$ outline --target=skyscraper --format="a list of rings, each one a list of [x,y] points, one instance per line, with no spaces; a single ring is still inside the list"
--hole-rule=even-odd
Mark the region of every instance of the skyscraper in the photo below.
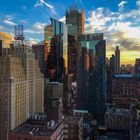
[[[72,7],[68,10],[66,12],[66,24],[68,27],[68,34],[74,36],[76,40],[77,39],[84,33],[84,21],[85,23],[84,19],[85,21],[84,14],[84,10],[83,8],[81,12],[79,12],[76,6],[76,2],[73,7]]]
[[[7,132],[23,123],[31,113],[38,112],[43,112],[44,110],[44,80],[42,74],[40,73],[40,69],[38,64],[35,59],[35,56],[31,49],[24,47],[18,48],[5,49],[1,50],[3,51],[2,56],[0,56],[0,92],[0,124],[0,140],[7,140]]]
[[[95,117],[98,121],[100,125],[103,125],[104,124],[104,120],[106,101],[106,71],[105,67],[106,53],[106,43],[103,37],[103,35],[101,32],[100,34],[96,33],[97,34],[92,34],[82,35],[81,39],[82,53],[78,69],[78,104],[77,108],[80,109],[87,109],[91,112],[93,112]]]
[[[49,43],[50,48],[49,53],[47,59],[47,64],[46,68],[47,70],[47,74],[48,78],[52,80],[53,81],[62,81],[64,75],[67,74],[68,68],[68,62],[67,39],[67,28],[65,24],[56,20],[51,18],[51,25],[45,28],[47,35],[46,33],[46,38],[49,38]]]
[[[116,46],[115,55],[115,73],[120,73],[120,53],[119,46]]]
[[[78,66],[81,50],[81,46],[79,42],[80,37],[81,39],[82,34],[84,34],[84,25],[85,20],[84,9],[83,9],[80,11],[78,10],[76,6],[76,2],[75,1],[74,5],[67,10],[66,11],[66,24],[68,28],[68,64],[69,74],[73,74],[73,81],[76,81],[77,80]]]

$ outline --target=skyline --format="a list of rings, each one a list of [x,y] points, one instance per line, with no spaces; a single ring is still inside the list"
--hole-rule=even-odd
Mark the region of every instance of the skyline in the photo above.
[[[85,27],[86,33],[103,32],[107,41],[107,56],[111,56],[112,53],[114,53],[116,45],[120,45],[121,55],[121,64],[128,63],[128,64],[133,63],[135,58],[139,58],[140,44],[139,36],[140,34],[140,23],[139,25],[140,17],[140,0],[133,1],[131,0],[127,1],[115,0],[117,1],[109,0],[106,2],[105,0],[97,1],[99,0],[92,1],[94,0],[88,0],[88,4],[85,0],[77,0],[76,2],[78,9],[84,8],[85,12]],[[14,34],[14,25],[19,24],[23,24],[25,29],[24,31],[25,35],[25,39],[30,41],[32,43],[42,41],[43,39],[44,26],[49,24],[50,17],[52,17],[62,21],[64,21],[66,8],[69,8],[69,6],[73,5],[74,1],[67,2],[64,0],[61,3],[57,0],[48,0],[46,1],[42,0],[38,1],[34,0],[30,1],[20,1],[14,0],[9,2],[1,0],[0,10],[1,14],[0,15],[0,31],[8,32]],[[14,9],[12,6],[14,2]]]

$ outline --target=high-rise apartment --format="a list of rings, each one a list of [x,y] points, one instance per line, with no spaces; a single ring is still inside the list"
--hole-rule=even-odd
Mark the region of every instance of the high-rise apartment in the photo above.
[[[44,110],[44,96],[44,82],[43,75],[41,74],[39,66],[36,60],[35,61],[35,56],[32,50],[26,47],[20,47],[18,48],[4,49],[2,50],[2,54],[0,57],[0,111],[0,140],[7,140],[7,132],[15,128],[25,121],[30,114],[36,112],[43,112]]]

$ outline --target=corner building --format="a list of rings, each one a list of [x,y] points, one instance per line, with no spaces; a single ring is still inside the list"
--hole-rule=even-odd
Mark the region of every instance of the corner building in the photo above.
[[[4,49],[2,50],[2,54],[0,57],[0,92],[0,111],[1,109],[0,116],[0,140],[7,140],[7,133],[11,130],[17,127],[25,121],[31,113],[38,112],[43,112],[44,108],[43,109],[44,96],[43,98],[44,90],[44,82],[42,74],[40,73],[40,69],[37,62],[36,63],[34,52],[33,54],[32,50],[26,47],[22,48],[18,47],[20,48]]]

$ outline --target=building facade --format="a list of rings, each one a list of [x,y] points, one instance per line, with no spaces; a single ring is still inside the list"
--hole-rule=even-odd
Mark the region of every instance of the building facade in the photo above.
[[[51,82],[47,84],[45,88],[46,88],[46,90],[44,98],[45,108],[45,112],[47,113],[48,117],[54,120],[59,122],[62,121],[63,115],[63,83],[55,82]]]
[[[105,122],[107,129],[112,130],[121,130],[128,131],[129,133],[130,125],[130,121],[131,117],[130,110],[126,109],[116,108],[111,108],[107,110],[106,113],[105,118]]]
[[[35,56],[31,49],[24,47],[18,48],[4,49],[2,50],[2,54],[0,57],[0,91],[1,91],[0,96],[0,108],[1,112],[0,119],[0,139],[5,140],[7,140],[7,132],[16,127],[25,121],[29,114],[35,112],[43,112],[44,110],[44,80],[42,74],[41,74],[39,66],[35,59]]]
[[[113,106],[119,107],[122,108],[129,108],[131,104],[135,104],[139,102],[140,100],[140,77],[139,75],[125,74],[115,74],[112,79],[112,102]]]
[[[82,125],[83,121],[83,117],[77,116],[65,116],[64,121],[64,125],[63,136],[63,140],[83,140],[83,129]]]

